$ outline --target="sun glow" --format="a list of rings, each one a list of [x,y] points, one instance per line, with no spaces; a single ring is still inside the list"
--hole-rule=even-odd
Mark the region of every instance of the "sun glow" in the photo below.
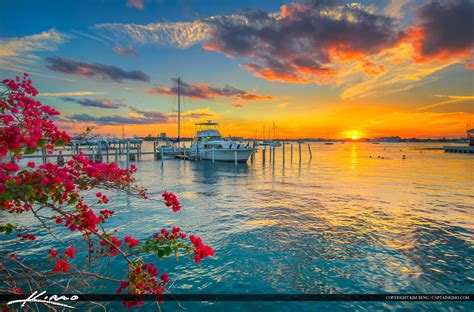
[[[347,130],[349,131],[345,131],[342,133],[344,138],[349,138],[353,140],[357,140],[361,138],[362,136],[361,132],[357,130]]]

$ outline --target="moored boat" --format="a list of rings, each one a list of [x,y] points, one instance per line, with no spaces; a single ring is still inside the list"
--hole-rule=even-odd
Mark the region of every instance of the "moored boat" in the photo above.
[[[246,162],[255,151],[256,150],[248,145],[250,144],[245,145],[230,139],[224,139],[217,129],[218,124],[209,120],[204,123],[197,123],[196,125],[198,128],[197,132],[190,149],[190,153],[191,157],[202,159],[215,161],[238,162]]]

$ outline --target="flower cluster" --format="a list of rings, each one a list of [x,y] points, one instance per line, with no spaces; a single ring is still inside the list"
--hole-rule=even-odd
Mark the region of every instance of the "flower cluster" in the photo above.
[[[44,147],[51,150],[55,144],[62,144],[69,139],[67,133],[58,129],[49,116],[59,115],[59,112],[48,106],[43,105],[38,101],[33,98],[39,93],[32,85],[32,81],[28,78],[28,74],[25,73],[22,80],[17,76],[15,80],[6,79],[1,82],[8,90],[0,99],[0,120],[2,124],[0,131],[0,157],[6,156],[8,151],[12,151],[17,156],[22,150],[30,153],[39,147]]]
[[[72,247],[71,247],[67,249],[66,250],[64,253],[65,256],[69,258],[75,258],[75,249]]]
[[[24,241],[27,240],[35,240],[36,238],[37,237],[33,234],[18,234],[19,239]]]
[[[154,233],[153,238],[158,239],[175,240],[179,238],[184,239],[188,236],[184,233],[182,233],[180,228],[178,227],[172,227],[172,231],[170,232],[164,228],[159,232],[161,233]]]
[[[173,193],[165,191],[162,195],[163,199],[164,198],[166,206],[171,207],[172,207],[173,212],[176,212],[180,210],[181,209],[181,205],[177,198]]]
[[[171,231],[164,229],[153,235],[153,239],[145,240],[144,244],[130,236],[125,236],[123,242],[108,232],[104,225],[107,219],[114,215],[114,211],[106,209],[96,210],[95,206],[109,204],[109,197],[101,192],[96,192],[97,201],[89,206],[81,192],[91,192],[95,189],[112,190],[135,194],[147,199],[146,189],[136,186],[134,175],[137,170],[133,164],[129,169],[122,169],[115,163],[96,163],[81,154],[72,157],[59,165],[50,162],[39,165],[31,161],[22,169],[15,162],[25,154],[31,154],[41,148],[51,155],[57,146],[64,146],[71,139],[66,133],[58,129],[51,118],[60,113],[50,107],[43,105],[34,98],[38,93],[25,73],[23,79],[7,80],[2,81],[5,92],[0,89],[0,212],[15,213],[19,215],[30,212],[41,221],[43,228],[51,226],[66,226],[70,231],[79,231],[87,247],[89,261],[121,254],[129,265],[128,279],[122,282],[117,292],[121,292],[127,287],[130,294],[162,294],[169,280],[168,274],[158,275],[158,270],[152,263],[144,264],[141,259],[141,253],[154,252],[161,258],[170,256],[174,252],[177,258],[179,250],[185,250],[188,256],[193,249],[196,263],[206,257],[214,255],[212,248],[204,244],[200,238],[190,235],[191,246],[185,238],[189,237],[178,227],[173,227]],[[71,259],[76,258],[76,248],[68,247],[61,255],[56,249],[49,249],[47,256],[53,265],[52,272],[69,272]],[[181,204],[173,193],[165,191],[162,195],[166,205],[176,212],[181,209]],[[34,233],[17,234],[22,244],[37,239]],[[126,302],[126,306],[142,305],[142,302]],[[12,254],[9,259],[21,263],[16,254]],[[122,244],[129,249],[121,249]],[[0,262],[0,266],[5,267],[4,263]]]
[[[65,272],[69,271],[69,263],[64,259],[58,259],[54,268],[53,267],[53,272],[58,272],[60,271]]]
[[[65,259],[60,257],[58,251],[51,249],[48,251],[48,255],[50,260],[51,261],[57,258],[55,266],[53,268],[53,272],[66,272],[70,269],[68,261],[65,258],[69,258],[75,258],[75,251],[74,247],[68,247],[70,248],[66,249],[64,253]]]
[[[131,264],[129,277],[129,281],[123,281],[120,286],[116,291],[116,294],[120,294],[124,289],[128,287],[128,294],[162,294],[169,279],[167,274],[162,274],[159,280],[157,280],[158,274],[159,276],[158,270],[152,263],[146,264],[142,264],[140,262]],[[136,305],[140,306],[144,303],[141,301],[130,301],[123,303],[129,308],[130,308]]]
[[[194,259],[196,263],[198,263],[203,259],[209,256],[214,256],[214,251],[210,246],[206,245],[202,242],[202,239],[191,234],[189,238],[190,240],[194,246]]]
[[[109,236],[108,239],[109,243],[104,239],[101,240],[100,243],[101,246],[106,247],[105,252],[106,254],[110,254],[116,257],[119,251],[119,248],[122,244],[121,240],[118,239],[114,236]]]
[[[134,248],[134,247],[138,246],[139,242],[137,239],[134,239],[130,236],[125,236],[124,239],[125,244],[130,248]]]

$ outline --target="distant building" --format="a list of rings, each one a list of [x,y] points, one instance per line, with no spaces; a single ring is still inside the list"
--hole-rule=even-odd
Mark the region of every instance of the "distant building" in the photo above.
[[[160,133],[159,137],[161,137],[159,138],[165,140],[167,137],[166,133]]]
[[[390,137],[382,137],[377,139],[376,141],[383,142],[400,142],[402,141],[400,137],[398,136],[392,136]]]

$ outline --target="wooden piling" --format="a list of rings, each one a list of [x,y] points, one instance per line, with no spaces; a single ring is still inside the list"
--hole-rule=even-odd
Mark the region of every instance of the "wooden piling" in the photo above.
[[[130,156],[130,143],[128,140],[126,143],[126,168],[129,168]]]
[[[302,143],[298,142],[299,156],[299,161],[301,164],[301,144]]]
[[[46,149],[44,146],[41,151],[42,151],[42,160],[43,164],[46,164]]]
[[[310,161],[312,158],[312,153],[311,148],[309,142],[308,144],[308,149],[310,156]]]
[[[284,167],[285,161],[285,142],[283,142],[282,145],[282,163]]]

